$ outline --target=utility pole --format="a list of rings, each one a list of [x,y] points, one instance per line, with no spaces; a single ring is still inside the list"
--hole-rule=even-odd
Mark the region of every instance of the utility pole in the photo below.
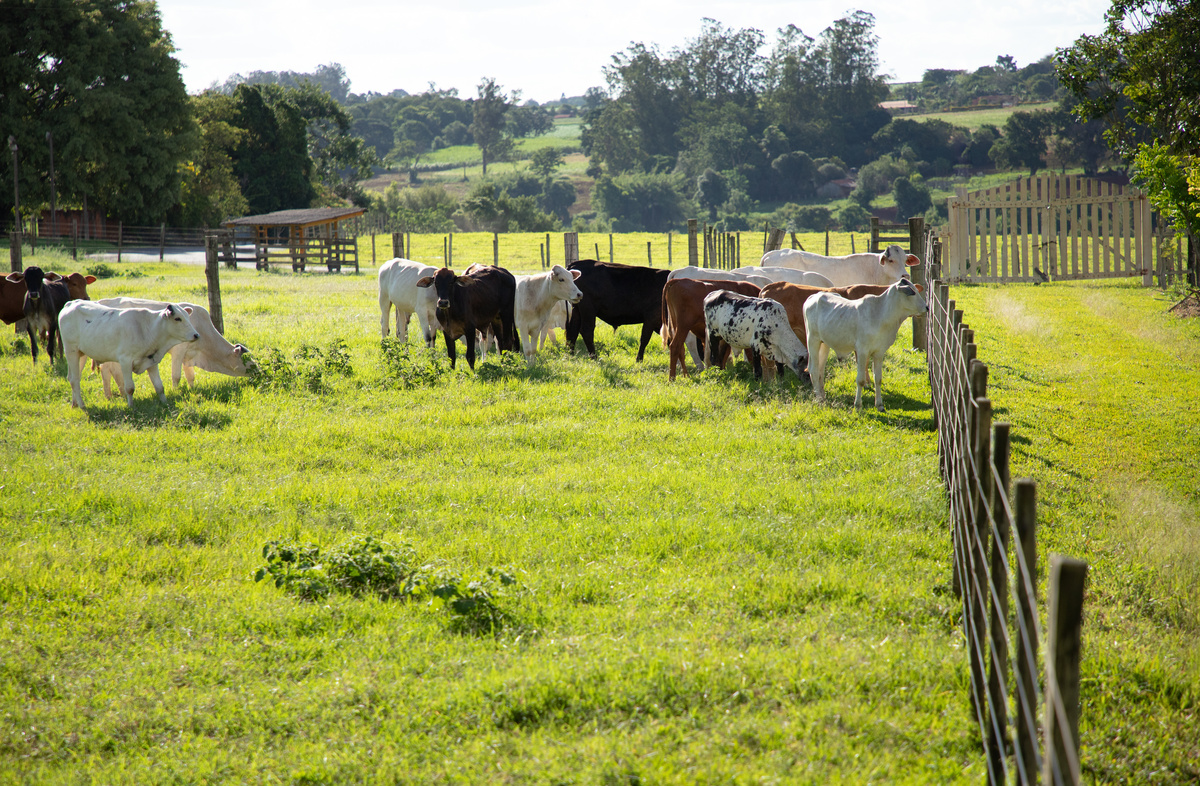
[[[13,156],[14,186],[14,210],[15,227],[16,231],[21,232],[21,227],[19,191],[18,155],[19,149],[14,137],[11,134],[8,138],[8,143]]]

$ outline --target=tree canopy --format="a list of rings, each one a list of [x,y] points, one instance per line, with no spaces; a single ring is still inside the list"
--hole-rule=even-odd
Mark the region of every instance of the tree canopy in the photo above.
[[[0,141],[12,136],[19,148],[21,201],[27,207],[50,203],[50,157],[47,133],[54,144],[55,182],[58,204],[88,202],[129,223],[156,223],[179,201],[182,177],[180,164],[197,144],[197,132],[169,33],[164,32],[156,3],[139,0],[94,0],[86,4],[57,0],[38,0],[22,3],[5,3],[0,9],[4,21],[0,26]],[[6,196],[0,202],[11,216],[12,200]]]

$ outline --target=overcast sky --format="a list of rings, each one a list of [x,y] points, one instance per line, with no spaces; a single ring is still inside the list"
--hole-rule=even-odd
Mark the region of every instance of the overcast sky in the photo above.
[[[729,28],[757,28],[766,35],[766,55],[780,28],[792,23],[814,38],[836,20],[860,9],[875,15],[882,71],[897,81],[917,81],[928,68],[974,69],[993,64],[999,55],[1012,55],[1021,67],[1072,44],[1080,35],[1100,33],[1110,0],[1009,0],[1002,4],[938,0],[897,0],[855,4],[840,0],[740,0],[731,3],[706,0],[611,0],[585,3],[556,0],[446,0],[416,3],[399,0],[158,0],[164,26],[172,36],[188,92],[196,93],[235,74],[263,71],[313,72],[320,64],[341,63],[355,92],[425,91],[431,82],[441,89],[456,88],[462,98],[473,97],[482,78],[491,76],[508,92],[519,89],[523,98],[545,102],[583,94],[590,86],[604,86],[602,68],[633,42],[655,44],[665,53],[698,36],[705,16]]]

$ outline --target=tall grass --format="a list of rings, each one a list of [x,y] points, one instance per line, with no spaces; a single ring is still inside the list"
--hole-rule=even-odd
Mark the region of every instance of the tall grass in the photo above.
[[[852,410],[854,367],[840,363],[830,372],[830,406],[817,407],[802,384],[757,384],[743,364],[668,384],[663,348],[653,342],[642,365],[634,362],[636,330],[598,331],[598,360],[551,349],[531,371],[511,356],[450,372],[441,349],[381,350],[373,271],[341,276],[221,270],[227,335],[263,359],[274,351],[304,373],[285,386],[206,375],[159,406],[140,375],[133,408],[103,399],[97,377],[84,380],[85,411],[71,411],[63,366],[33,365],[20,341],[1,340],[0,444],[10,464],[0,488],[0,674],[0,780],[36,783],[206,781],[606,782],[978,782],[984,770],[969,710],[958,604],[949,592],[949,549],[924,362],[904,328],[884,370],[886,413]],[[1195,617],[1170,566],[1195,560],[1173,528],[1194,518],[1196,328],[1163,316],[1163,303],[1138,288],[1059,286],[955,290],[992,366],[992,400],[1014,424],[1014,473],[1039,479],[1045,545],[1093,560],[1084,657],[1084,767],[1101,781],[1182,782],[1197,776]],[[477,577],[496,567],[531,591],[498,598],[516,623],[495,636],[458,633],[434,605],[336,593],[312,603],[253,579],[269,540],[316,544],[325,553],[364,535],[413,551],[434,571]],[[92,285],[94,298],[123,294],[205,301],[202,268],[154,263]],[[322,362],[340,344],[347,357],[334,368]]]

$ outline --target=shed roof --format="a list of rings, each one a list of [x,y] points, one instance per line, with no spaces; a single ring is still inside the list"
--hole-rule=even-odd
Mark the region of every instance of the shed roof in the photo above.
[[[366,212],[365,208],[353,208],[319,208],[284,210],[270,213],[227,220],[222,225],[227,227],[236,226],[295,226],[306,227],[329,223],[359,216]]]

